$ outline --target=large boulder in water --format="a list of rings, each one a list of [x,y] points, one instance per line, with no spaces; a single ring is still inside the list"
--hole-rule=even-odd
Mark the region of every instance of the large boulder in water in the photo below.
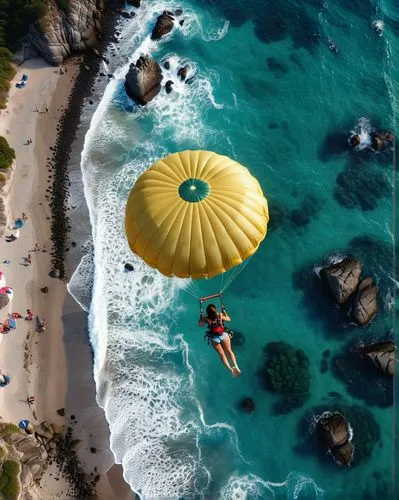
[[[350,258],[346,258],[338,263],[322,269],[322,274],[326,279],[329,286],[335,298],[339,304],[343,305],[354,292],[355,292],[358,285],[361,272],[361,263],[355,259]]]
[[[126,3],[133,6],[137,8],[139,8],[141,4],[141,0],[126,0]]]
[[[352,317],[357,324],[361,326],[365,326],[377,315],[377,286],[373,282],[371,278],[365,278],[360,283],[353,303],[352,312]]]
[[[163,77],[160,65],[147,55],[145,56],[140,56],[136,63],[132,63],[125,78],[125,88],[128,96],[140,105],[145,105],[157,95],[161,89],[160,83]]]
[[[318,439],[321,446],[328,448],[335,460],[341,465],[348,467],[352,461],[354,450],[351,440],[349,425],[344,416],[338,412],[326,412],[321,415],[317,421],[316,428]]]
[[[371,148],[377,151],[381,151],[392,146],[393,145],[394,135],[393,133],[385,131],[381,131],[381,132],[376,131],[371,133]]]
[[[173,13],[168,11],[164,11],[157,19],[156,23],[151,34],[151,40],[157,40],[171,31],[173,28],[174,22],[173,24],[174,18]]]
[[[380,342],[376,343],[366,346],[361,347],[360,350],[362,356],[365,357],[371,361],[377,369],[384,373],[388,375],[393,376],[395,372],[396,354],[396,346],[394,342],[390,341]]]

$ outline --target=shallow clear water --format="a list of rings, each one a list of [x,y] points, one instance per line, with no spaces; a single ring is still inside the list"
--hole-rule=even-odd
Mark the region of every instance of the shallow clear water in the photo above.
[[[357,127],[359,118],[366,117],[363,127],[395,128],[398,77],[393,58],[398,49],[398,11],[391,2],[252,1],[250,7],[242,2],[193,0],[177,3],[162,1],[144,2],[133,20],[120,23],[121,38],[109,65],[114,75],[94,116],[82,156],[82,168],[93,230],[95,254],[94,284],[90,318],[99,404],[104,407],[110,424],[112,449],[131,487],[145,498],[360,498],[389,498],[392,493],[392,409],[378,407],[372,397],[361,400],[361,389],[370,382],[358,375],[358,386],[349,394],[347,385],[330,370],[320,374],[321,353],[329,348],[332,358],[352,340],[384,336],[392,331],[392,153],[381,155],[350,151],[339,139]],[[140,173],[160,157],[177,150],[202,148],[229,155],[250,168],[261,184],[271,208],[271,229],[260,249],[223,296],[232,320],[232,327],[242,333],[246,342],[235,349],[243,376],[232,380],[197,327],[198,302],[183,290],[185,282],[163,278],[131,254],[123,234],[124,209],[128,193]],[[318,293],[314,270],[330,256],[350,254],[357,256],[380,286],[381,307],[377,320],[367,330],[339,324]],[[343,405],[369,407],[380,433],[368,457],[349,470],[342,470],[330,459],[319,456],[312,445],[311,418],[301,435],[297,427],[306,413],[316,406]],[[264,389],[257,374],[264,358],[263,348],[268,342],[281,340],[303,349],[310,361],[311,397],[303,407],[285,415],[276,415],[272,406],[279,398]],[[123,84],[129,61],[135,61],[141,53],[151,54],[157,61],[171,61],[162,83],[174,79],[173,93],[162,92],[144,108],[139,108],[126,97]],[[156,18],[162,10],[183,7],[185,23],[158,43],[148,38]],[[190,86],[178,81],[176,70],[187,61],[194,80]],[[254,398],[257,410],[250,416],[236,407],[243,396]],[[337,176],[344,172],[346,207],[336,195]],[[79,295],[80,278],[92,264],[87,259],[76,274],[72,289]],[[220,280],[198,284],[202,294],[218,290]],[[370,27],[374,19],[385,20],[384,36],[379,37]],[[124,262],[133,262],[134,273],[124,273]]]

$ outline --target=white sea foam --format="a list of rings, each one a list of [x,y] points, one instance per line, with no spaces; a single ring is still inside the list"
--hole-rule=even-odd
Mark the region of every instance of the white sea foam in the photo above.
[[[236,500],[248,500],[284,498],[295,500],[300,497],[305,499],[304,495],[311,493],[312,497],[321,500],[324,496],[324,491],[309,477],[295,472],[291,472],[285,481],[281,483],[261,480],[261,478],[253,474],[239,475],[234,475],[230,477],[228,482],[221,491],[221,498]]]
[[[169,152],[161,145],[164,134],[170,134],[178,144],[181,139],[196,141],[199,147],[210,131],[205,129],[201,113],[204,106],[223,107],[213,98],[213,90],[218,83],[218,74],[201,71],[195,62],[182,58],[177,54],[169,54],[170,69],[164,71],[163,85],[169,78],[174,80],[173,93],[167,96],[164,90],[145,108],[133,106],[130,114],[123,111],[127,99],[123,90],[123,81],[129,65],[142,54],[157,54],[160,45],[149,38],[157,15],[163,10],[174,10],[179,4],[159,1],[154,3],[144,2],[134,19],[122,22],[118,56],[110,60],[109,68],[114,74],[94,115],[86,138],[81,160],[85,195],[89,208],[94,247],[94,281],[89,318],[90,337],[94,350],[95,365],[94,370],[99,404],[104,408],[111,432],[111,447],[117,463],[122,463],[126,481],[143,498],[202,497],[213,478],[206,466],[201,441],[202,436],[222,436],[242,462],[235,428],[223,422],[208,425],[203,411],[195,395],[195,373],[189,362],[189,349],[181,334],[171,338],[170,327],[173,319],[169,310],[182,286],[182,280],[170,280],[149,268],[130,251],[124,236],[123,224],[125,203],[130,189],[139,175],[152,163]],[[88,254],[75,273],[69,289],[84,308],[88,308],[92,263]],[[139,137],[141,123],[149,115],[154,125],[151,139],[145,138],[132,144],[131,136]],[[186,11],[182,16],[185,20],[180,36],[191,36],[197,19],[194,14]],[[189,66],[187,78],[194,77],[191,86],[176,78],[177,68],[184,64]],[[134,271],[125,273],[124,262],[133,263]],[[219,37],[227,33],[228,25],[224,24]],[[229,499],[229,486],[222,495]]]
[[[358,135],[360,139],[360,143],[354,148],[359,151],[370,147],[371,143],[371,133],[374,129],[371,126],[370,121],[367,117],[363,117],[358,120],[356,127],[351,131],[351,137],[354,135]]]

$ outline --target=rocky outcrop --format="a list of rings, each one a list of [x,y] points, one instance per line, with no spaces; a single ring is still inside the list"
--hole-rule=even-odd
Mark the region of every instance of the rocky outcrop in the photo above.
[[[385,150],[393,145],[394,135],[393,133],[385,131],[377,131],[371,133],[371,146],[373,150],[380,151]]]
[[[133,6],[137,8],[139,8],[141,4],[141,0],[126,0],[126,3]]]
[[[360,347],[360,351],[361,355],[371,361],[376,368],[382,372],[390,376],[393,376],[395,372],[396,356],[396,347],[395,343],[391,341],[385,342],[380,342],[366,346]]]
[[[186,79],[188,70],[188,65],[186,65],[184,66],[179,68],[177,72],[177,74],[180,78],[181,81],[184,81]]]
[[[98,35],[101,31],[103,26],[105,10],[104,12],[105,0],[81,0],[69,1],[67,9],[63,10],[58,7],[56,0],[49,0],[48,12],[45,17],[39,20],[39,22],[31,26],[28,37],[29,44],[35,48],[39,54],[51,64],[60,64],[65,58],[73,53],[82,52],[89,48],[94,47],[98,39]]]
[[[354,299],[352,310],[352,317],[357,324],[361,326],[365,326],[377,315],[377,287],[371,278],[365,278],[360,283]]]
[[[128,96],[140,105],[145,105],[157,95],[161,89],[160,83],[163,77],[160,65],[148,56],[140,56],[136,63],[132,63],[125,78],[125,88]]]
[[[316,428],[318,439],[321,446],[327,448],[338,463],[346,467],[349,467],[353,457],[354,452],[354,448],[351,442],[351,437],[348,423],[343,415],[338,412],[332,413],[326,412],[321,415],[317,421]]]
[[[361,272],[361,263],[355,259],[350,258],[346,258],[338,263],[327,267],[322,270],[322,274],[326,279],[330,289],[336,300],[340,305],[344,304],[355,291],[358,285]]]
[[[151,34],[151,40],[157,40],[168,33],[173,29],[174,21],[174,17],[173,13],[168,11],[164,11],[157,19],[156,23]]]

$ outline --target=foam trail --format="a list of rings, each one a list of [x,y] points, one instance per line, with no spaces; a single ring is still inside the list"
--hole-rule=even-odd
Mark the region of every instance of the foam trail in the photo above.
[[[266,481],[253,474],[237,475],[232,475],[227,483],[223,488],[221,492],[221,497],[227,499],[243,500],[272,499],[284,499],[296,500],[300,498],[314,498],[318,500],[324,498],[324,492],[312,479],[307,476],[291,472],[285,481],[281,483]]]

